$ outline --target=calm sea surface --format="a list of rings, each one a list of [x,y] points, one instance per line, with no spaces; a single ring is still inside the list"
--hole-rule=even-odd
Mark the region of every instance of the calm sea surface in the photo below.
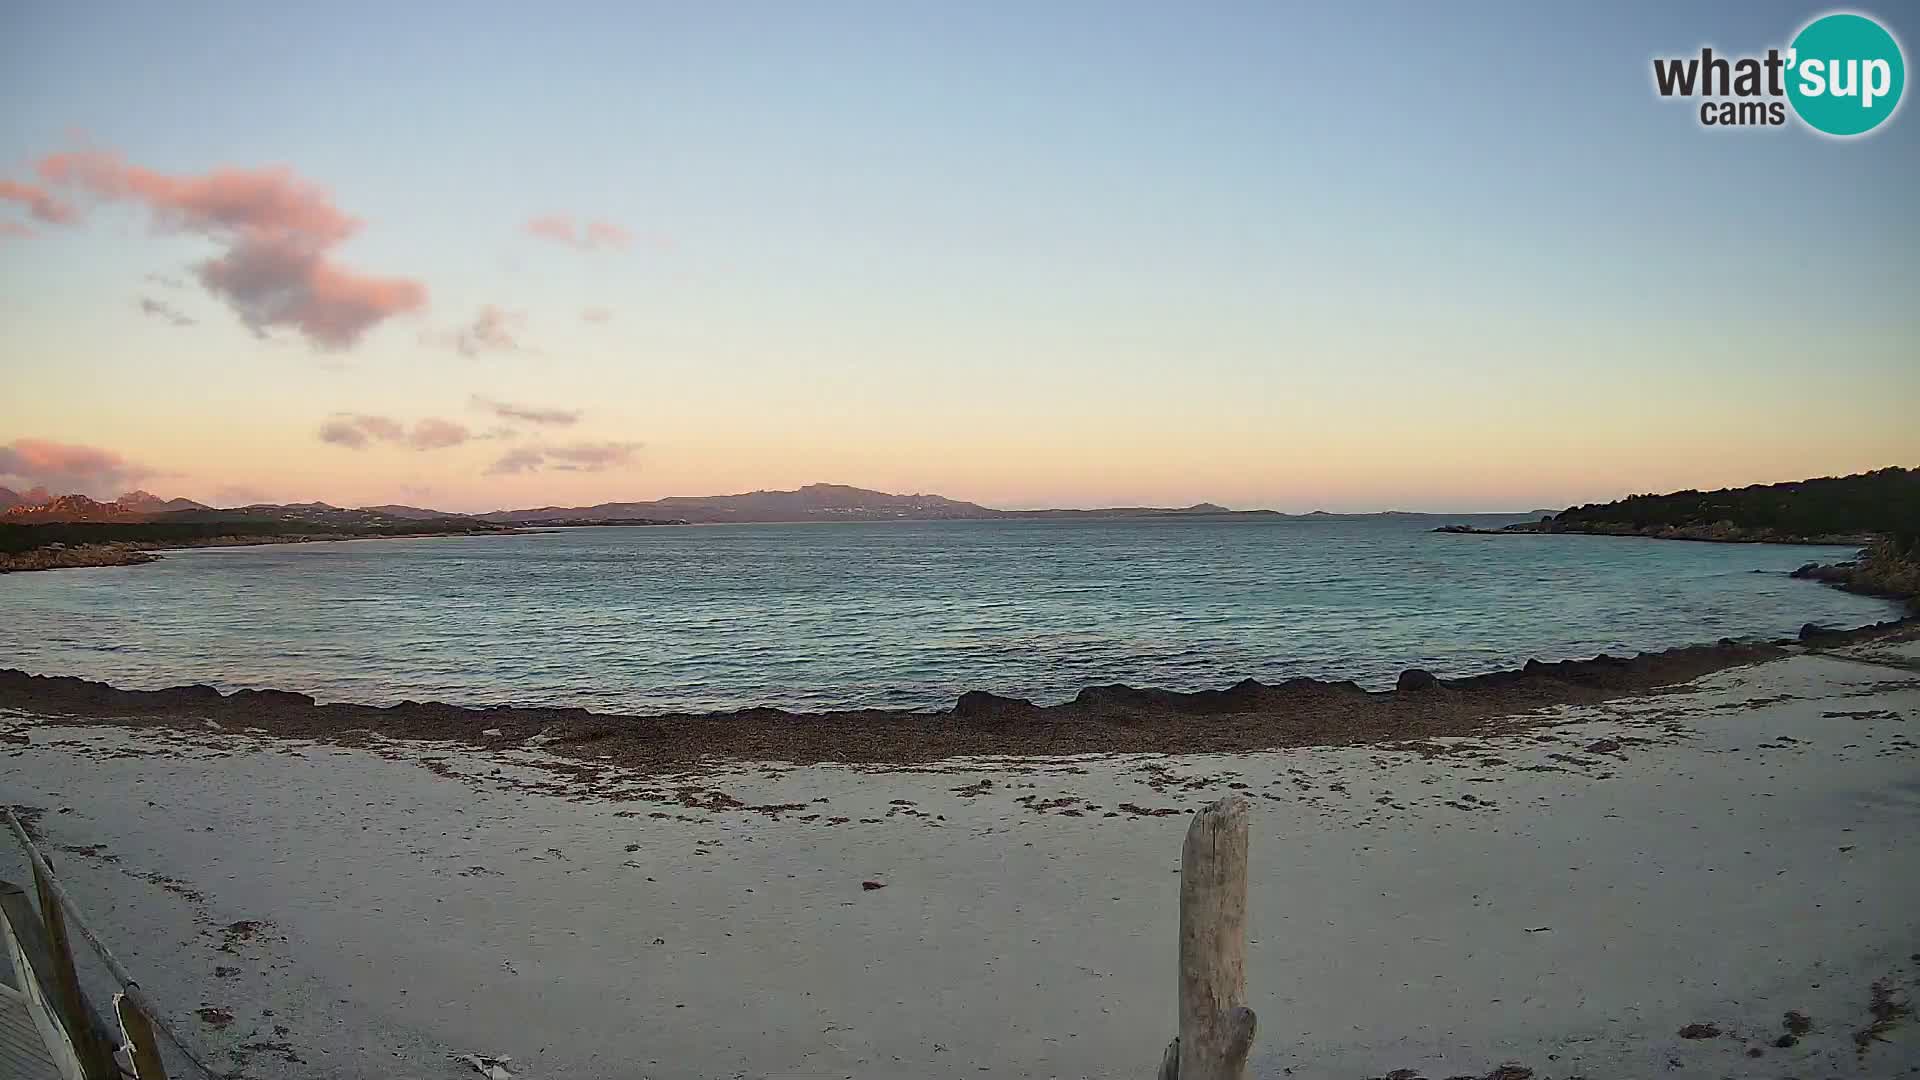
[[[1689,543],[1596,537],[1433,535],[1430,517],[1381,517],[1262,521],[956,522],[579,529],[508,537],[389,540],[172,552],[148,566],[0,576],[0,665],[148,688],[191,682],[307,691],[324,700],[547,704],[633,711],[746,707],[943,707],[968,688],[1059,702],[1089,684],[1120,682],[1188,690],[1308,674],[1384,686],[1410,665],[1459,676],[1525,662],[1654,649],[1730,636],[1791,634],[1807,621],[1852,625],[1893,616],[1894,606],[1786,577],[1801,562],[1845,556],[1847,549]]]

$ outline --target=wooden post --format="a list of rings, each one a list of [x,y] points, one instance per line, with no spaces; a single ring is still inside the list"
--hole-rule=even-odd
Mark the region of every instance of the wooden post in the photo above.
[[[167,1074],[160,1056],[154,1032],[148,1017],[125,993],[115,994],[114,1005],[127,1046],[137,1080],[167,1080]]]
[[[80,986],[67,931],[64,912],[54,887],[36,861],[33,867],[38,904],[51,955],[54,1004],[66,1033],[83,1070],[89,1078],[109,1078],[118,1075],[109,1048],[103,1044],[90,1021],[84,995]]]
[[[1187,832],[1182,854],[1179,955],[1179,1033],[1164,1055],[1159,1080],[1244,1080],[1256,1024],[1253,1012],[1244,1005],[1249,811],[1247,800],[1237,795],[1211,804],[1197,812]]]

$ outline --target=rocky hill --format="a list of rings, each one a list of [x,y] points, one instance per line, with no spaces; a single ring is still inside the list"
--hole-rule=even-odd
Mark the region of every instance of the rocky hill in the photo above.
[[[1208,502],[1180,508],[1134,507],[1083,509],[1000,510],[932,494],[895,494],[837,484],[816,483],[793,490],[763,490],[731,495],[695,497],[680,496],[640,502],[617,502],[577,507],[547,507],[498,511],[478,516],[483,520],[520,524],[549,524],[631,520],[686,523],[1018,519],[1097,519],[1177,516],[1280,515],[1270,510],[1236,511]]]
[[[210,509],[208,505],[184,498],[176,498],[164,500],[144,490],[136,490],[121,494],[114,502],[127,511],[150,513],[160,513],[184,510],[201,510]]]
[[[143,490],[130,491],[109,502],[101,502],[80,494],[52,495],[41,487],[22,494],[0,487],[0,520],[16,523],[148,520],[155,515],[171,512],[210,509],[203,504],[184,498],[165,500]]]
[[[100,502],[83,495],[70,494],[53,497],[38,503],[22,503],[6,510],[0,519],[12,523],[136,521],[145,520],[148,515],[141,511],[126,508],[115,502]]]
[[[479,516],[484,520],[517,524],[567,521],[641,519],[682,521],[692,523],[975,519],[1001,516],[1000,511],[935,495],[898,495],[834,484],[813,484],[791,491],[757,491],[732,495],[697,497],[675,496],[652,501],[606,503],[582,507],[549,507],[495,512]]]
[[[20,506],[29,506],[41,504],[52,498],[52,494],[43,487],[37,487],[24,492],[19,492],[0,485],[0,514]]]

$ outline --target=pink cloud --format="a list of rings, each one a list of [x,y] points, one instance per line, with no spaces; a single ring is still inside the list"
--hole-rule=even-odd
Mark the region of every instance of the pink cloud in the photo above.
[[[73,207],[60,201],[49,192],[37,186],[20,182],[0,179],[0,201],[16,202],[25,205],[34,217],[45,222],[57,224],[69,224],[77,220],[79,214]]]
[[[530,219],[523,229],[534,237],[586,250],[602,249],[627,250],[633,245],[634,237],[630,231],[615,223],[603,220],[588,220],[577,225],[572,217],[565,215],[547,215]]]
[[[49,184],[77,189],[103,200],[132,201],[147,207],[160,227],[198,233],[226,246],[226,252],[196,268],[200,283],[231,306],[247,326],[259,334],[277,326],[293,329],[318,348],[339,349],[354,345],[365,332],[390,317],[425,307],[427,288],[415,279],[366,276],[337,264],[329,252],[357,232],[362,222],[338,209],[326,191],[283,167],[252,169],[221,168],[201,176],[172,176],[129,164],[118,155],[94,150],[53,154],[38,163],[39,176]]]
[[[589,247],[605,246],[624,250],[630,247],[633,241],[632,234],[625,228],[616,224],[604,221],[589,221],[585,227],[585,244]]]
[[[612,313],[609,309],[602,307],[589,307],[582,310],[581,317],[584,321],[599,324],[608,323],[612,317]]]
[[[279,166],[252,170],[222,167],[200,177],[174,177],[125,162],[118,154],[91,150],[52,154],[38,163],[37,172],[50,183],[79,188],[97,197],[141,202],[174,227],[204,233],[231,230],[303,236],[321,247],[335,244],[349,237],[362,224],[335,207],[326,191]]]
[[[198,276],[205,288],[224,297],[249,328],[260,334],[274,326],[288,326],[301,333],[317,346],[338,349],[352,345],[368,330],[390,316],[425,307],[426,287],[413,279],[368,277],[338,266],[320,252],[271,240],[243,243],[198,268]]]
[[[549,215],[532,219],[525,224],[525,231],[535,237],[567,244],[578,243],[573,223],[570,218],[557,215]]]
[[[19,223],[10,221],[0,221],[0,237],[21,237],[32,235],[33,229]]]
[[[43,439],[21,438],[0,447],[0,477],[17,478],[61,492],[105,493],[122,489],[139,478],[156,475],[154,470],[130,461],[116,452],[82,444],[66,444]]]

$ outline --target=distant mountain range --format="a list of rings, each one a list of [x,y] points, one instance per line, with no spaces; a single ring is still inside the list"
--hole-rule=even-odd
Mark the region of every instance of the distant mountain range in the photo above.
[[[110,502],[101,502],[81,494],[51,495],[39,488],[22,494],[0,487],[0,524],[23,525],[88,522],[93,523],[128,523],[169,522],[188,524],[215,524],[229,522],[273,522],[324,527],[329,530],[388,529],[418,521],[467,521],[479,526],[490,525],[465,515],[428,511],[391,515],[378,508],[348,509],[317,502],[286,504],[255,504],[230,508],[216,508],[185,498],[164,500],[144,491],[129,492]]]
[[[212,509],[203,504],[184,498],[163,500],[144,490],[131,491],[110,502],[100,502],[80,494],[52,495],[43,488],[35,488],[23,494],[0,486],[0,521],[23,523],[42,521],[144,521],[156,514],[183,511]]]
[[[988,518],[1000,513],[975,504],[932,495],[898,495],[833,484],[812,484],[793,491],[757,491],[741,494],[701,497],[671,497],[652,501],[607,503],[584,507],[551,507],[498,511],[478,516],[484,520],[505,523],[548,523],[565,520],[650,520],[695,523],[750,522],[794,522],[828,520],[931,520]]]
[[[39,488],[21,494],[0,487],[0,523],[148,521],[206,522],[228,520],[268,520],[306,523],[341,528],[387,528],[408,522],[462,520],[504,525],[775,523],[825,521],[1031,519],[1077,520],[1170,517],[1232,518],[1293,516],[1269,510],[1236,511],[1208,502],[1180,508],[1132,507],[1089,509],[1001,510],[930,494],[899,495],[836,484],[814,484],[790,491],[761,491],[706,497],[675,496],[651,501],[605,503],[576,507],[549,506],[469,515],[398,504],[387,504],[351,509],[321,503],[257,504],[218,510],[187,499],[162,500],[146,491],[132,491],[111,502],[99,502],[82,495],[53,495]],[[1305,517],[1343,516],[1316,512]]]

